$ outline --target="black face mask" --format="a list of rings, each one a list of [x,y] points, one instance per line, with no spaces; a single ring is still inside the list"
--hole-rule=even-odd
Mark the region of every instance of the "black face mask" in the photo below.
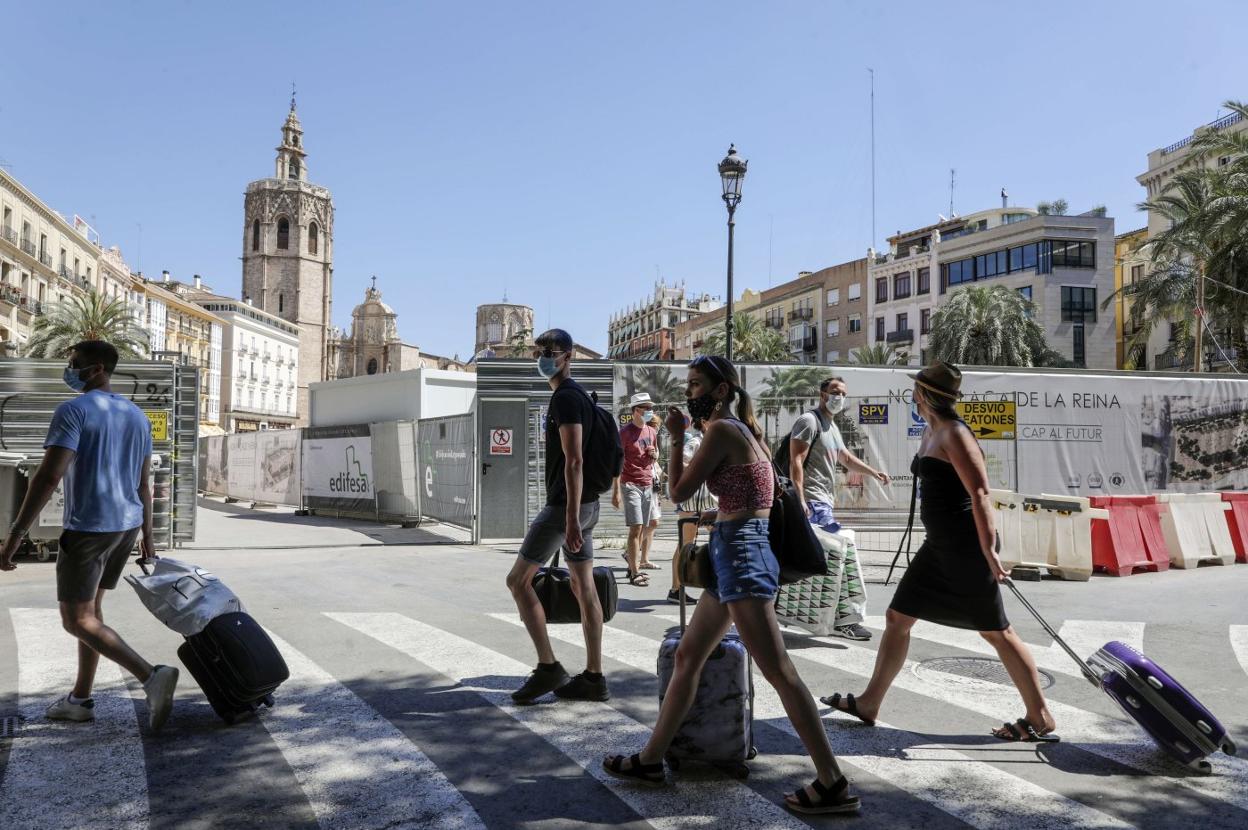
[[[699,397],[690,399],[687,402],[689,413],[694,422],[709,420],[715,411],[716,403],[712,392],[708,392]]]

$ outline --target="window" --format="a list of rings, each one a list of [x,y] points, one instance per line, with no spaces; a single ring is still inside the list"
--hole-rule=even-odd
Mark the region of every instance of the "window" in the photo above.
[[[849,316],[848,321],[848,331],[851,333],[858,333],[862,331],[862,319],[860,314],[854,314]]]
[[[1017,289],[1018,292],[1026,301],[1031,302],[1033,297],[1031,286],[1025,286]]]
[[[1061,286],[1061,318],[1063,322],[1072,322],[1079,323],[1096,321],[1096,287],[1083,287]]]
[[[80,276],[80,259],[76,257],[74,259],[74,264],[73,273],[75,277]]]
[[[283,250],[287,250],[289,246],[290,228],[288,219],[283,217],[278,221],[277,244],[277,248]]]
[[[314,255],[318,254],[319,239],[318,238],[319,234],[318,227],[315,223],[309,224],[308,235],[308,252]]]
[[[1143,279],[1143,270],[1144,266],[1142,265],[1132,265],[1130,273],[1130,284],[1134,285]]]
[[[260,224],[258,219],[254,219],[252,226],[252,240],[251,247],[253,251],[258,251],[260,246]]]
[[[289,166],[289,173],[288,177],[291,179],[300,179],[300,161],[296,158],[291,158]]]
[[[278,305],[278,309],[279,313],[284,311],[284,295],[279,293],[278,298],[279,302]]]
[[[829,363],[837,361],[840,359],[840,350],[831,350],[827,352],[826,359]]]
[[[1078,267],[1095,268],[1095,243],[1089,242],[1061,241],[1056,240],[1051,242],[1051,267]]]
[[[847,293],[847,301],[853,301],[861,299],[861,283],[853,283],[848,286]]]
[[[884,317],[877,317],[875,320],[875,342],[881,342],[885,340],[885,328],[886,322]]]
[[[888,302],[888,277],[881,277],[876,279],[875,301],[878,303]]]
[[[974,280],[974,260],[969,258],[941,265],[943,285],[951,287]]]
[[[835,288],[827,291],[826,305],[839,305],[839,288]]]
[[[917,270],[917,287],[916,294],[922,295],[930,293],[930,268],[924,267]]]
[[[826,321],[826,337],[835,337],[839,336],[839,319],[834,319]]]
[[[894,299],[899,299],[909,297],[911,293],[911,275],[909,271],[897,274],[894,278]]]
[[[930,333],[930,325],[931,309],[922,309],[920,312],[920,334],[926,334]]]
[[[908,313],[900,313],[896,315],[896,324],[895,331],[905,331],[909,329],[908,320]]]
[[[378,367],[378,363],[376,358],[370,358],[367,365],[367,374],[372,375],[377,373]]]
[[[46,257],[47,239],[46,234],[40,234],[39,255],[41,259]]]
[[[1083,323],[1078,323],[1073,327],[1072,342],[1072,360],[1078,367],[1085,367],[1085,351],[1084,328]]]

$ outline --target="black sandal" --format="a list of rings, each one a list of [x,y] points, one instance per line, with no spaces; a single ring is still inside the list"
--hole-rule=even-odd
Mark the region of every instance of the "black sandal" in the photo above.
[[[1061,740],[1059,736],[1048,733],[1041,733],[1028,721],[1024,718],[1020,718],[1014,723],[1003,723],[1002,730],[994,730],[992,734],[998,738],[1010,742],[1037,743],[1057,743]]]
[[[621,779],[634,781],[653,786],[660,786],[666,784],[665,768],[662,762],[651,764],[642,764],[638,753],[630,756],[614,755],[604,757],[603,766],[606,771],[613,776]],[[623,767],[626,761],[630,764],[627,769]]]
[[[861,805],[860,798],[849,794],[848,780],[843,776],[829,788],[816,779],[809,787],[819,796],[817,801],[811,799],[804,788],[790,794],[786,794],[785,803],[789,809],[803,814],[818,815],[857,812]]]
[[[639,571],[635,573],[629,573],[628,579],[631,584],[636,587],[649,587],[649,576],[646,574]]]
[[[820,702],[832,708],[837,711],[851,715],[855,717],[868,726],[875,726],[876,721],[865,717],[859,713],[854,695],[852,694],[842,695],[840,692],[833,695],[820,698]],[[845,701],[845,707],[840,705],[843,698]]]

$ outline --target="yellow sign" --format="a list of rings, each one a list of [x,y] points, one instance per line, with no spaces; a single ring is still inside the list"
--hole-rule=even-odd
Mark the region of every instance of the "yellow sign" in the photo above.
[[[168,412],[161,410],[144,410],[144,413],[151,423],[152,435],[152,441],[168,441],[168,425],[169,417]]]
[[[1016,403],[1012,401],[963,401],[956,404],[957,413],[967,424],[975,436],[982,440],[1014,440],[1016,425]]]

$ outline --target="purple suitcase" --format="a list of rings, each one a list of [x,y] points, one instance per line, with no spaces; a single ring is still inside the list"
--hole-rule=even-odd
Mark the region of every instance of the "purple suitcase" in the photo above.
[[[1213,769],[1206,757],[1219,750],[1229,755],[1237,754],[1235,743],[1215,716],[1176,680],[1158,665],[1126,644],[1116,641],[1107,643],[1085,662],[1065,643],[1022,595],[1010,579],[1006,581],[1020,601],[1036,618],[1047,632],[1079,665],[1085,677],[1109,696],[1152,737],[1159,747],[1184,764],[1202,773],[1209,773]]]

